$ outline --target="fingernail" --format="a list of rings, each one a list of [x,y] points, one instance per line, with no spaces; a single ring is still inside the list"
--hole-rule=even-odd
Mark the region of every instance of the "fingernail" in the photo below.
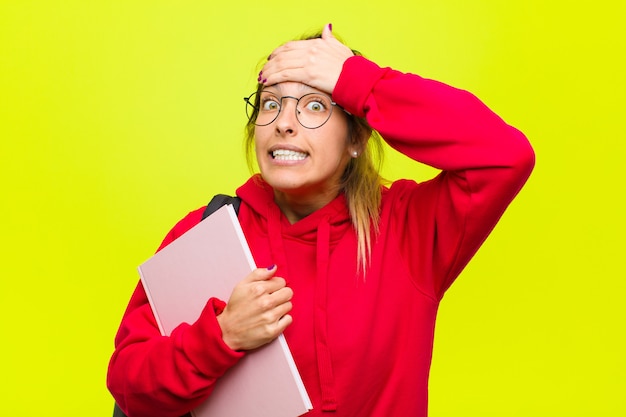
[[[329,23],[328,26],[330,31],[332,31],[332,23]]]
[[[268,80],[264,78],[262,81],[262,84],[265,84],[267,81]]]
[[[268,271],[274,270],[273,269],[277,266],[274,264],[266,268]]]

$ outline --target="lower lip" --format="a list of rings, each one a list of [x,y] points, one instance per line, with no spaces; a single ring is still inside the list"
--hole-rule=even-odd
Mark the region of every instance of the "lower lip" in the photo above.
[[[285,159],[275,158],[270,155],[268,155],[271,162],[276,165],[287,166],[298,165],[302,164],[306,162],[308,158],[308,156],[302,159]]]

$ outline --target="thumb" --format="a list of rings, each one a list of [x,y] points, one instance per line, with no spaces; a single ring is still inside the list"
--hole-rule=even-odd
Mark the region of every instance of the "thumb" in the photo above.
[[[325,25],[322,31],[322,39],[326,40],[334,38],[333,34],[332,33],[332,23],[327,23],[329,24]]]
[[[248,279],[250,282],[259,281],[263,281],[267,280],[271,278],[275,275],[277,268],[275,264],[271,266],[266,268],[256,268],[252,273],[248,275]]]

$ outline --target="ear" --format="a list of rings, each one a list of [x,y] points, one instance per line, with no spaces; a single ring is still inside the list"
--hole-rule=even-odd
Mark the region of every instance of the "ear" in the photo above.
[[[348,151],[350,155],[352,158],[356,158],[363,153],[366,149],[369,138],[369,136],[365,137],[361,136],[359,140],[353,143],[348,146]]]
[[[367,124],[361,122],[352,116],[348,117],[348,142],[347,151],[352,158],[357,158],[366,149],[367,143],[372,133],[372,131]]]

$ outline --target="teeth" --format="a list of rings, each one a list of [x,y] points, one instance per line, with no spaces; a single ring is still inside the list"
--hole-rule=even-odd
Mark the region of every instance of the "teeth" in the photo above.
[[[290,150],[286,150],[280,149],[281,150],[276,150],[272,152],[272,156],[276,159],[283,160],[301,160],[305,159],[307,155],[306,153],[298,152]]]

